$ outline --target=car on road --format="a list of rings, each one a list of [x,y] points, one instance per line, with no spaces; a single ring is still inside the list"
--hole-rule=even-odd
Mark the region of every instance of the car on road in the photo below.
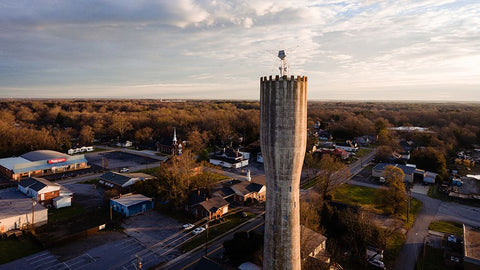
[[[205,232],[205,228],[203,227],[197,227],[194,231],[193,229],[193,233],[194,235],[202,233],[204,230]]]
[[[130,170],[127,168],[123,168],[118,172],[123,173],[127,172]]]
[[[189,230],[194,228],[194,225],[189,223],[182,225],[183,229],[185,230]]]

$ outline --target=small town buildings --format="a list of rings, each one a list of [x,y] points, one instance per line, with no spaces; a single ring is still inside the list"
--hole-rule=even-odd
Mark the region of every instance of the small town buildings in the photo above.
[[[88,162],[84,155],[71,156],[59,152],[48,150],[37,150],[24,154],[19,157],[13,157],[0,159],[0,173],[10,179],[18,181],[23,178],[35,176],[40,176],[88,168]]]
[[[353,142],[349,140],[348,140],[344,142],[346,143],[336,143],[335,146],[336,149],[341,149],[348,152],[357,152],[358,150],[358,148],[357,143]]]
[[[330,262],[330,257],[326,249],[326,241],[328,239],[324,236],[302,225],[301,226],[301,257],[303,261],[310,260],[315,260],[322,263],[326,266],[328,266]]]
[[[129,187],[139,181],[142,181],[154,179],[154,177],[150,175],[143,173],[119,173],[110,171],[105,173],[100,176],[99,184],[100,184],[108,188],[113,188],[117,190],[121,193],[128,191]]]
[[[222,198],[230,202],[235,202],[242,203],[246,202],[249,198],[253,200],[260,201],[265,201],[266,197],[266,193],[265,176],[259,176],[253,177],[250,181],[246,181],[234,180],[227,183],[220,189],[213,193],[213,196],[217,196]]]
[[[57,197],[52,200],[53,204],[53,206],[57,209],[71,206],[72,200],[72,196],[67,196],[69,195],[62,196],[62,195]]]
[[[31,199],[26,197],[17,190],[9,189],[10,190],[5,190],[0,193],[0,234],[11,230],[24,229],[33,224],[35,226],[40,226],[46,224],[48,220],[48,209]]]
[[[317,149],[313,152],[315,153],[323,155],[323,154],[327,154],[338,157],[344,160],[350,157],[350,153],[349,153],[346,151],[339,148],[332,149],[330,148],[319,148],[321,149]]]
[[[211,220],[219,218],[228,213],[228,209],[229,203],[221,197],[215,196],[211,198],[207,198],[203,201],[191,206],[190,209],[192,214],[196,217],[206,217]]]
[[[464,245],[464,254],[463,265],[465,270],[476,270],[480,269],[480,230],[477,228],[473,228],[463,225]]]
[[[235,150],[231,148],[223,148],[222,150],[211,155],[209,161],[211,164],[227,168],[240,168],[248,165],[248,159],[245,159],[241,153],[237,150]]]
[[[416,177],[418,177],[418,179],[423,180],[424,175],[426,172],[422,170],[416,168],[416,165],[410,164],[405,165],[399,164],[380,163],[373,167],[372,170],[372,176],[380,178],[380,177],[384,177],[384,172],[386,167],[390,165],[399,168],[403,171],[404,175],[404,182],[414,183],[413,182]],[[431,177],[433,173],[429,173],[427,177]]]
[[[54,199],[60,196],[60,191],[61,187],[59,184],[51,182],[43,178],[32,177],[20,181],[18,184],[18,190],[20,191],[29,197],[33,198],[37,202],[43,205],[53,205],[53,199]]]
[[[266,193],[265,176],[255,177],[250,181],[242,181],[231,186],[230,188],[234,194],[234,201],[237,202],[242,202],[240,203],[246,202],[249,198],[253,200],[260,201],[265,201],[266,197]]]
[[[153,209],[154,205],[153,199],[140,194],[129,194],[127,195],[123,195],[119,197],[110,200],[110,206],[112,210],[118,212],[127,217],[141,213],[145,212],[149,210]]]

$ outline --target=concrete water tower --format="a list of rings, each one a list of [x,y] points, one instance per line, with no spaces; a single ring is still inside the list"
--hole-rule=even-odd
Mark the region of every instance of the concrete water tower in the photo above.
[[[284,51],[280,51],[278,56],[281,60],[280,75],[260,78],[260,109],[261,113],[260,126],[261,149],[264,161],[267,188],[263,269],[292,269],[301,270],[300,243],[299,185],[306,147],[307,113],[307,76],[300,77],[288,76],[288,68],[286,64]]]

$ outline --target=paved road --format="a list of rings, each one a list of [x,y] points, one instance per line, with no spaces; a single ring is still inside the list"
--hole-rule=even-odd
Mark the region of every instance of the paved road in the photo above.
[[[353,176],[359,173],[363,168],[365,166],[370,162],[373,160],[375,153],[376,150],[374,148],[371,152],[363,156],[358,160],[349,166],[350,171],[350,175]]]
[[[412,193],[412,196],[422,202],[422,207],[412,227],[408,232],[406,241],[402,247],[399,255],[396,260],[394,268],[400,270],[409,269],[413,270],[424,241],[424,239],[428,234],[428,226],[433,220],[441,203],[441,201],[431,198],[425,195]]]
[[[214,241],[208,244],[208,250],[207,252],[209,257],[219,257],[223,252],[223,242],[233,238],[233,233],[237,231],[248,231],[253,230],[263,225],[264,219],[262,215],[260,215],[245,224],[236,228],[221,236]],[[195,249],[190,252],[186,253],[163,265],[156,269],[177,270],[191,269],[193,265],[201,259],[205,254],[205,245],[203,245]]]

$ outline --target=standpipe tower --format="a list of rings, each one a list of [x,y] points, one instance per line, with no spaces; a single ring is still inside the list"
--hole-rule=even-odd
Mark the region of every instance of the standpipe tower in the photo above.
[[[285,53],[281,50],[278,54],[283,63],[280,69],[281,76],[262,77],[260,81],[260,109],[261,113],[260,126],[261,149],[264,161],[267,188],[263,268],[275,270],[286,269],[301,270],[300,245],[299,185],[306,145],[307,115],[307,77],[284,75],[288,72],[284,63]],[[284,58],[280,57],[282,52]]]

